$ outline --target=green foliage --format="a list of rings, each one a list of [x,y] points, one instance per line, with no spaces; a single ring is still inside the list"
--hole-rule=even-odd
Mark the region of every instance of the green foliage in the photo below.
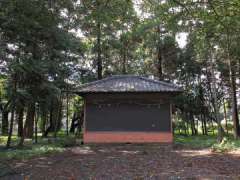
[[[9,159],[22,159],[20,160],[28,159],[34,157],[45,155],[52,153],[62,152],[65,150],[62,146],[56,145],[43,145],[39,144],[37,145],[33,145],[32,147],[28,148],[13,149],[5,150],[0,150],[0,159],[4,160]]]
[[[72,136],[67,136],[69,137],[63,136],[59,137],[56,139],[43,139],[39,138],[39,140],[38,144],[34,144],[30,141],[26,142],[25,146],[20,148],[15,146],[13,148],[9,149],[5,149],[2,147],[6,144],[7,138],[8,137],[2,136],[0,138],[0,160],[15,159],[27,159],[38,156],[47,155],[51,154],[52,153],[56,153],[65,151],[67,147],[71,147],[73,146],[80,145],[80,142],[77,141],[76,137]],[[15,144],[16,145],[19,140],[16,136],[13,136],[13,144]]]
[[[226,152],[232,150],[239,150],[240,148],[240,140],[234,140],[231,138],[229,138],[225,137],[222,141],[221,143],[215,143],[212,147],[212,151],[215,152]]]
[[[216,136],[214,135],[207,135],[209,136],[203,135],[191,136],[175,135],[174,140],[175,142],[173,143],[177,146],[182,146],[190,148],[198,149],[205,148],[209,148],[214,152],[219,152],[223,153],[228,151],[239,150],[240,148],[240,140],[234,140],[233,137],[225,137],[221,143],[218,143],[216,140]]]
[[[115,1],[110,1],[106,0],[100,1],[98,0],[94,2],[87,0],[77,6],[79,23],[81,30],[84,35],[89,48],[86,54],[86,58],[91,65],[94,70],[97,70],[100,65],[103,69],[103,75],[117,74],[121,73],[132,72],[134,71],[134,63],[136,60],[135,51],[137,42],[134,34],[134,30],[135,26],[138,21],[135,10],[134,11],[133,1],[123,1],[119,0]]]
[[[40,117],[38,123],[44,133],[47,129],[51,132],[60,130],[62,115],[65,104],[65,90],[75,90],[75,86],[96,79],[97,70],[101,68],[104,76],[115,74],[129,74],[152,75],[159,77],[159,79],[173,82],[179,84],[185,91],[173,101],[176,105],[175,111],[180,118],[175,124],[176,129],[185,131],[188,124],[192,130],[196,129],[194,122],[205,122],[208,132],[211,123],[218,122],[218,113],[223,120],[223,105],[226,100],[231,104],[235,105],[237,112],[237,102],[232,103],[233,95],[238,87],[234,91],[233,86],[239,72],[240,12],[239,14],[240,4],[238,0],[227,1],[215,0],[201,2],[189,0],[150,0],[137,2],[130,0],[125,1],[119,0],[112,1],[106,0],[100,0],[92,1],[88,0],[80,1],[71,0],[55,1],[29,0],[1,0],[0,5],[0,59],[1,63],[0,72],[0,90],[1,110],[8,113],[14,105],[24,111],[24,115],[29,115],[28,109],[38,104],[39,108],[37,113]],[[82,98],[70,95],[70,114],[79,114],[83,107]],[[184,31],[188,36],[186,47],[181,48],[177,46],[176,36]],[[228,107],[227,118],[231,121],[229,109],[234,107]],[[34,115],[29,120],[34,122]],[[223,143],[223,148],[230,145]],[[213,77],[217,77],[215,82]]]
[[[175,135],[174,140],[176,145],[180,145],[192,148],[209,148],[215,144],[216,142],[216,136],[207,136],[203,135],[191,136]]]

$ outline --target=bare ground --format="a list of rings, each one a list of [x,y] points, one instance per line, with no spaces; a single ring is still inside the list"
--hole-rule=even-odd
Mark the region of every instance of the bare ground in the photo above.
[[[138,180],[143,179],[169,179],[173,180],[178,179],[240,179],[240,152],[234,152],[222,154],[217,153],[213,153],[208,149],[197,150],[184,148],[179,148],[168,146],[162,146],[150,144],[145,145],[124,144],[120,145],[96,145],[77,147],[73,147],[62,153],[53,154],[48,156],[40,157],[29,160],[8,162],[16,173],[2,178],[5,179],[43,180],[48,179],[55,180],[95,179],[100,180],[121,179],[134,179]]]

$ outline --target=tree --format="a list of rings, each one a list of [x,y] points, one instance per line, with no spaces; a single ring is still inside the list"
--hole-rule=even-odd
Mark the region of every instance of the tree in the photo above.
[[[97,74],[97,79],[101,79],[104,74],[108,74],[116,68],[119,69],[115,64],[119,64],[120,60],[118,61],[119,57],[121,58],[123,63],[120,63],[122,67],[122,71],[126,71],[127,54],[126,49],[130,41],[132,41],[129,35],[133,26],[135,21],[137,21],[132,1],[110,1],[106,0],[102,1],[96,0],[98,1],[85,1],[81,3],[78,7],[78,11],[79,15],[78,18],[80,27],[83,34],[87,39],[89,43],[91,54],[89,61],[92,63],[96,70]],[[117,55],[115,55],[117,51]],[[94,59],[92,62],[92,58]]]
[[[0,20],[2,25],[1,28],[1,37],[4,41],[3,45],[6,49],[3,60],[6,64],[7,69],[6,73],[11,77],[17,77],[13,80],[9,81],[9,85],[16,87],[9,97],[13,102],[10,125],[12,127],[16,101],[22,98],[27,111],[27,115],[20,143],[22,145],[25,137],[32,137],[33,135],[34,120],[35,114],[35,104],[50,101],[46,98],[53,97],[53,92],[59,99],[60,90],[65,83],[64,79],[68,77],[70,69],[68,64],[74,64],[81,55],[81,45],[80,40],[74,34],[69,32],[69,29],[75,28],[74,20],[72,17],[72,13],[74,13],[74,2],[69,0],[59,2],[37,1],[1,1],[1,11]],[[59,113],[56,113],[54,117],[59,123]],[[11,139],[11,129],[10,127],[9,136],[10,141]],[[49,103],[45,103],[45,107],[49,105]]]

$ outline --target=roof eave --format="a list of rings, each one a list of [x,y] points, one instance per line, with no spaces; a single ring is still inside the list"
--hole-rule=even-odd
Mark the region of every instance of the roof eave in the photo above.
[[[78,95],[82,96],[90,94],[125,94],[129,93],[131,94],[136,93],[134,94],[143,93],[149,94],[152,93],[165,94],[178,95],[180,94],[184,91],[178,90],[180,91],[75,91],[74,93],[78,94]]]

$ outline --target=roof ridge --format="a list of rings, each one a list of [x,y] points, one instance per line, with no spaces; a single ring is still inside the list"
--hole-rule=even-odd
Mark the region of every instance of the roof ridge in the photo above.
[[[80,84],[80,88],[87,87],[85,86],[93,85],[97,84],[101,82],[104,82],[110,79],[113,79],[111,75],[110,77],[108,77],[101,79],[96,80],[91,82],[85,83],[81,85]]]
[[[123,76],[126,76],[124,77],[128,76],[130,77],[130,76],[134,77],[133,76],[137,77],[137,75],[112,75],[113,76],[104,77],[106,78],[96,80],[91,82],[85,83],[81,85],[80,84],[80,88],[82,88],[88,86],[97,84],[103,82],[107,81],[111,79],[118,79],[123,78]]]
[[[150,78],[139,75],[114,75],[105,78],[87,83],[83,84],[78,87],[79,88],[86,91],[94,91],[94,89],[99,92],[101,91],[105,92],[110,91],[117,91],[116,89],[112,89],[113,87],[112,88],[113,83],[124,82],[129,83],[138,82],[143,85],[140,85],[139,87],[141,88],[139,89],[144,88],[141,90],[135,90],[138,91],[163,91],[171,91],[175,92],[182,91],[180,87],[168,82],[161,81],[154,79],[150,79]],[[123,91],[127,91],[127,89],[122,90],[121,87],[117,87],[120,88],[119,91],[119,92]],[[145,88],[146,85],[150,87],[147,88],[153,88],[152,90],[146,89]],[[109,83],[107,82],[110,81],[109,87],[107,87],[105,83]],[[147,83],[151,83],[149,85],[145,84]],[[106,90],[104,87],[102,86],[106,86]],[[164,90],[164,85],[165,87],[166,90]],[[155,85],[159,85],[155,87],[154,88]],[[142,86],[144,87],[140,87],[140,86]],[[152,82],[152,86],[151,84]]]
[[[111,79],[120,79],[126,77],[140,77],[142,76],[134,75],[114,75],[101,79],[86,83],[85,83],[79,86],[81,87],[81,88],[86,86],[93,85],[103,82],[104,82]]]
[[[147,78],[143,76],[140,76],[140,78],[150,82],[157,83],[157,84],[161,84],[174,88],[181,88],[171,83],[166,82],[154,79]]]

